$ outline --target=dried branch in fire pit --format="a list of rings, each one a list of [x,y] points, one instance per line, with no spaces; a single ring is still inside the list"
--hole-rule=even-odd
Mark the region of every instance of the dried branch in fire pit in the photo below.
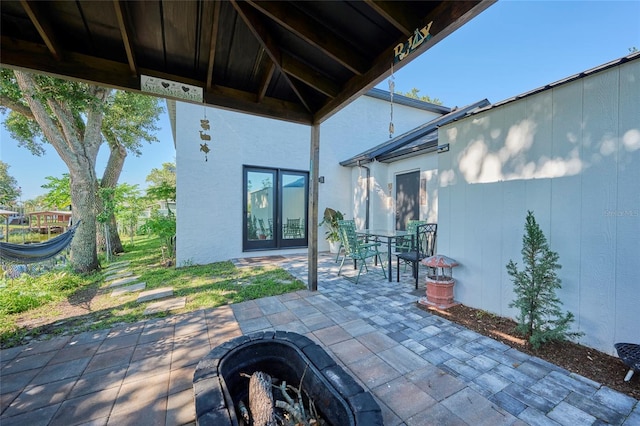
[[[277,380],[271,378],[266,372],[255,372],[250,376],[241,372],[242,377],[250,378],[249,389],[249,402],[250,414],[253,419],[253,426],[271,426],[275,425],[286,426],[320,426],[325,425],[324,420],[320,419],[314,404],[309,395],[305,392],[308,402],[308,414],[304,404],[302,383],[307,370],[305,367],[298,389],[288,384],[284,381],[279,385],[272,384]],[[274,399],[271,387],[277,389],[284,400],[275,400],[275,407],[284,411],[282,416],[273,411]],[[250,426],[249,413],[245,414],[246,408],[240,401],[238,408],[246,424]],[[277,423],[264,423],[273,419]],[[295,395],[295,399],[288,393],[292,391]]]
[[[272,390],[272,379],[268,374],[259,371],[252,374],[249,383],[249,406],[254,426],[277,426],[274,408],[274,400]]]

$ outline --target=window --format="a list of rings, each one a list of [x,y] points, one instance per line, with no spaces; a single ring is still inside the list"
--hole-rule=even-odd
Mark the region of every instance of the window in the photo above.
[[[308,172],[245,166],[243,182],[244,191],[243,246],[243,251],[301,247],[307,247],[307,227],[306,229],[308,201]]]

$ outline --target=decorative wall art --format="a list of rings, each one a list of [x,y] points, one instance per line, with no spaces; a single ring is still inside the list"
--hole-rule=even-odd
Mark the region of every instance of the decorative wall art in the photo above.
[[[415,29],[413,35],[409,37],[407,41],[403,43],[399,43],[394,49],[394,58],[393,62],[396,63],[401,61],[426,41],[432,38],[430,31],[433,21],[432,21],[423,27]]]
[[[210,123],[206,116],[206,111],[205,109],[204,118],[200,120],[200,124],[201,130],[199,130],[200,138],[205,143],[200,143],[200,151],[205,154],[205,162],[209,161],[208,160],[208,153],[210,152],[210,148],[208,146],[207,141],[211,141],[211,137],[209,133],[205,133],[211,129]]]
[[[141,75],[141,91],[158,94],[163,96],[188,100],[192,101],[203,102],[203,88],[160,78]]]

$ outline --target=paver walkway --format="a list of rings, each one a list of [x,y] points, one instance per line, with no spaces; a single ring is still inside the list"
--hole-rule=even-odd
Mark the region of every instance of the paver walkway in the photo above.
[[[337,267],[333,256],[326,254],[319,258],[319,292],[301,291],[218,308],[145,321],[108,330],[58,338],[0,352],[0,425],[72,425],[76,424],[109,425],[179,425],[194,422],[192,378],[197,363],[213,347],[241,334],[273,329],[293,331],[306,335],[320,344],[375,397],[381,407],[386,425],[586,425],[605,424],[640,425],[640,406],[636,400],[538,359],[518,352],[500,343],[417,308],[415,302],[425,291],[415,292],[410,272],[404,275],[401,283],[389,283],[376,273],[363,274],[358,285],[336,275]],[[307,263],[306,256],[283,259],[282,265],[299,278],[306,280]]]

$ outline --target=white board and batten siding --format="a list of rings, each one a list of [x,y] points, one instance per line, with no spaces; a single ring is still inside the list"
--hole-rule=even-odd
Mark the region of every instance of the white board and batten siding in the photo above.
[[[462,265],[454,270],[456,300],[470,306],[513,318],[517,312],[508,306],[513,299],[512,282],[506,271],[506,265],[511,258],[522,267],[521,253],[525,219],[528,209],[533,211],[553,250],[559,253],[561,289],[558,293],[564,308],[576,316],[574,329],[585,333],[579,343],[613,354],[615,342],[640,342],[640,273],[640,77],[640,60],[635,60],[476,114],[440,128],[440,144],[450,143],[449,152],[438,155],[440,184],[439,193],[439,234],[438,251],[459,261]]]

